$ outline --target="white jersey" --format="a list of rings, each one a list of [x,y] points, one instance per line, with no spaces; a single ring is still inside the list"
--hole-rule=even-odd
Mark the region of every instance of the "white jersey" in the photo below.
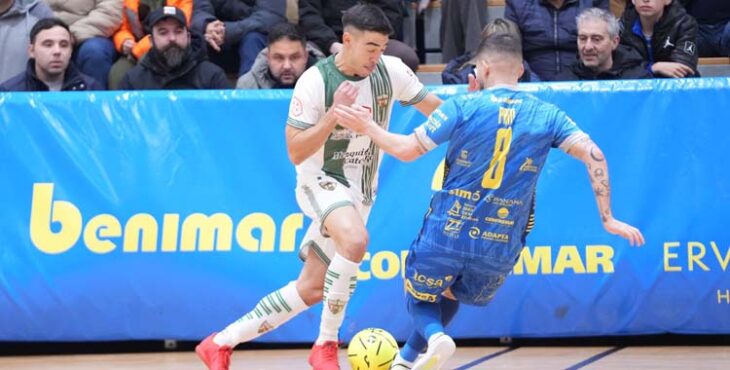
[[[427,92],[415,75],[400,59],[388,56],[382,56],[375,69],[368,77],[360,79],[344,75],[335,67],[334,56],[329,56],[307,70],[298,80],[294,89],[287,124],[300,129],[307,129],[317,124],[333,103],[334,92],[343,81],[348,81],[360,89],[355,103],[371,110],[374,121],[387,130],[394,102],[398,100],[404,105],[416,104],[424,99]],[[319,150],[296,167],[298,177],[325,175],[332,177],[344,185],[360,191],[363,195],[364,203],[372,203],[377,185],[377,172],[382,156],[379,149],[368,136],[358,134],[348,129],[338,125],[333,130],[326,142]]]

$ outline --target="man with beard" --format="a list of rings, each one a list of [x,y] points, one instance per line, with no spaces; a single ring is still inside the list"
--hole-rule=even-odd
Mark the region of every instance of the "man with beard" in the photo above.
[[[294,25],[284,22],[273,27],[268,34],[268,47],[260,52],[250,71],[239,78],[236,88],[241,89],[264,89],[293,88],[296,82],[306,69],[312,66],[324,56],[317,48],[307,43],[305,38]]]
[[[58,18],[46,18],[38,21],[30,31],[30,44],[28,48],[28,54],[30,58],[27,63],[26,70],[0,84],[0,91],[63,91],[104,90],[103,86],[92,78],[81,73],[71,62],[71,57],[74,43],[68,26]]]
[[[165,6],[157,9],[149,15],[148,21],[152,31],[152,48],[137,65],[126,74],[120,84],[121,90],[188,89],[226,89],[231,87],[224,72],[221,68],[206,60],[202,39],[196,35],[191,35],[187,27],[185,13],[181,10],[174,7]]]

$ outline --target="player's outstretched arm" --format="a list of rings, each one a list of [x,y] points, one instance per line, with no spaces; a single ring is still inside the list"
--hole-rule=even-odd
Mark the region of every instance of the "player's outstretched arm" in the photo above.
[[[427,117],[436,109],[441,105],[443,101],[439,97],[432,93],[428,93],[425,98],[418,103],[414,104],[413,107],[415,108],[425,116]]]
[[[319,150],[324,144],[337,123],[337,120],[332,107],[313,126],[307,129],[302,129],[287,125],[285,133],[288,154],[291,162],[297,165],[304,161]],[[347,82],[343,82],[335,92],[333,99],[333,107],[339,105],[344,104],[349,105],[354,103],[358,93],[358,88]]]
[[[573,145],[566,153],[580,160],[586,164],[587,169],[603,224],[605,230],[610,233],[621,236],[628,240],[632,246],[639,246],[644,244],[644,238],[641,232],[635,227],[614,218],[611,209],[611,190],[606,159],[600,149],[590,138],[586,137]]]
[[[334,109],[335,113],[340,124],[360,134],[369,136],[375,144],[387,153],[397,158],[402,161],[411,161],[416,159],[426,153],[426,149],[422,146],[414,134],[406,135],[397,134],[389,132],[373,122],[369,111],[361,107],[353,105],[354,106],[339,106]]]

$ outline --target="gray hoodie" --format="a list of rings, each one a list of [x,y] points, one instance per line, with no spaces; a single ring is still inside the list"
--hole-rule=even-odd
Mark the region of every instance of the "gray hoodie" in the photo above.
[[[27,48],[30,42],[30,32],[35,23],[40,19],[53,17],[53,13],[47,5],[39,0],[14,0],[14,2],[8,10],[0,15],[0,59],[0,83],[24,71],[25,71],[28,58]]]
[[[249,72],[239,77],[236,86],[237,89],[267,89],[280,88],[279,84],[270,73],[268,65],[268,48],[264,48],[258,55]],[[308,57],[307,68],[311,67],[320,59],[325,58],[324,54],[311,43],[307,43],[306,49],[308,53]]]

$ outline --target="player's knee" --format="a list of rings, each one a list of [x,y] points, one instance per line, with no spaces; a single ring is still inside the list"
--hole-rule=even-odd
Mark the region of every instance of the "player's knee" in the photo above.
[[[361,262],[367,249],[367,246],[369,242],[369,237],[366,230],[352,230],[352,232],[346,234],[346,236],[342,242],[340,253],[347,259],[353,262]]]

